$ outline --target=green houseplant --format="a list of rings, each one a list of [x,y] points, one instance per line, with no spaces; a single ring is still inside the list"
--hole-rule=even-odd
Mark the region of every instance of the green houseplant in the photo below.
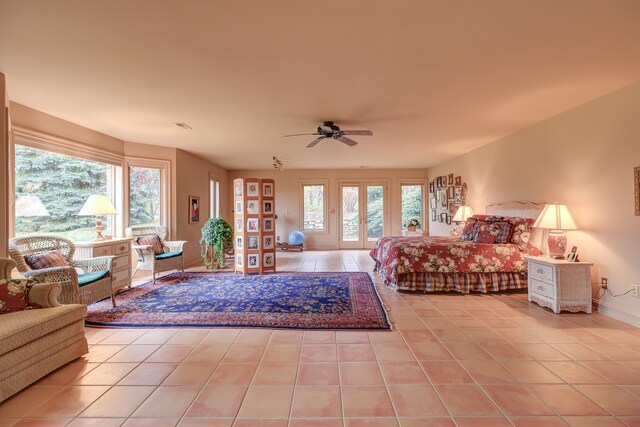
[[[206,267],[216,269],[225,267],[225,251],[233,247],[233,231],[231,227],[226,221],[221,218],[209,218],[202,227],[200,243],[202,250],[201,254]]]

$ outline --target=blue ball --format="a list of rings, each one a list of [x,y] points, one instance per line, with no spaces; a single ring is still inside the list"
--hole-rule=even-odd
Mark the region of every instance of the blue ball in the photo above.
[[[288,239],[288,243],[291,245],[303,245],[304,241],[304,235],[302,232],[298,231],[294,231],[289,234]]]

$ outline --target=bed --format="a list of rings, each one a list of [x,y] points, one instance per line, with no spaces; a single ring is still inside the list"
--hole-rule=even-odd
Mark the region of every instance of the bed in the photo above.
[[[523,255],[541,255],[540,246],[542,238],[539,230],[531,229],[532,224],[544,205],[536,203],[510,202],[487,206],[486,215],[475,215],[466,223],[463,234],[467,240],[462,240],[458,237],[384,237],[377,242],[376,246],[370,253],[375,262],[375,270],[382,278],[386,284],[399,290],[427,292],[439,291],[478,292],[492,292],[516,289],[523,289],[527,287],[527,263]],[[495,235],[498,242],[491,242]]]

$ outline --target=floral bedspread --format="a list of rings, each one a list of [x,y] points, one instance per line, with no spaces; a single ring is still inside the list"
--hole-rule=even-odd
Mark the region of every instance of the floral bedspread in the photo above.
[[[371,250],[370,255],[376,262],[376,270],[393,283],[397,283],[398,275],[409,273],[423,272],[440,273],[483,273],[506,272],[527,273],[527,262],[521,256],[526,255],[540,255],[541,251],[531,244],[521,251],[515,244],[486,244],[463,241],[456,237],[432,237],[384,237],[378,241],[375,248]]]

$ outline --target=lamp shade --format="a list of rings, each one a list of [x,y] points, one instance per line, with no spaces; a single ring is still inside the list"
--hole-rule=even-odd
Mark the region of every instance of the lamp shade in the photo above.
[[[50,216],[50,214],[44,205],[39,197],[35,195],[21,195],[16,198],[15,204],[15,211],[17,217],[37,217]]]
[[[567,205],[555,204],[547,204],[533,225],[533,227],[555,230],[577,230],[578,228],[571,214],[566,206]]]
[[[83,206],[78,214],[82,216],[93,215],[117,215],[118,213],[106,195],[91,195],[87,200]]]
[[[456,212],[453,218],[452,219],[453,222],[466,222],[468,218],[474,215],[473,211],[470,207],[465,205],[461,205]]]

